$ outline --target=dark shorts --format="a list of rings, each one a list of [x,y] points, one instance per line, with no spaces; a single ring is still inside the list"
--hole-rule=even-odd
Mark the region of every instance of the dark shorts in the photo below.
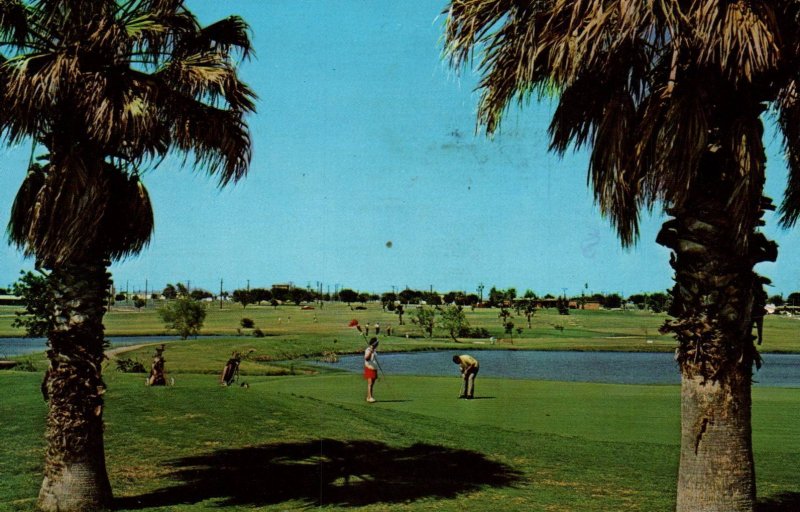
[[[377,370],[371,369],[370,369],[366,367],[364,369],[364,378],[367,379],[373,379],[373,380],[377,379],[378,375],[378,374]]]

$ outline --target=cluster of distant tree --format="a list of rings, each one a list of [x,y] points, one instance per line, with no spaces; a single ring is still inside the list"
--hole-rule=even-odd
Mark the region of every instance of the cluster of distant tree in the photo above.
[[[259,304],[268,303],[274,306],[284,303],[293,303],[297,305],[304,303],[320,301],[328,301],[332,299],[331,294],[317,292],[311,289],[291,286],[279,286],[268,288],[261,288],[239,289],[233,291],[231,295],[232,300],[239,303],[244,307],[250,304]],[[355,299],[348,301],[342,298],[339,299],[345,302],[355,302]],[[341,290],[340,295],[348,290]]]
[[[658,293],[644,294],[636,294],[632,295],[628,298],[628,302],[633,304],[640,309],[647,309],[656,312],[666,311],[671,303],[671,297],[666,292],[656,292]]]
[[[397,303],[410,304],[425,304],[435,306],[449,304],[463,306],[470,306],[479,303],[479,296],[472,294],[466,294],[461,291],[452,291],[442,294],[436,291],[422,290],[415,290],[407,288],[398,293],[390,292],[383,293],[380,297],[381,302],[385,308],[391,310],[393,305]]]
[[[774,295],[769,297],[767,301],[768,303],[779,307],[784,306],[800,306],[800,292],[792,292],[784,299],[782,295]]]
[[[503,289],[492,286],[485,298],[477,294],[460,291],[441,292],[433,290],[418,290],[407,288],[398,292],[387,292],[380,294],[361,292],[345,287],[336,293],[321,293],[307,288],[278,285],[267,288],[236,289],[232,293],[222,292],[222,298],[229,298],[245,307],[251,304],[272,304],[293,303],[298,305],[304,303],[336,300],[350,304],[373,302],[380,302],[385,310],[395,311],[398,304],[411,305],[425,304],[433,306],[452,305],[473,307],[480,304],[491,307],[520,307],[521,299],[557,301],[562,300],[573,307],[581,307],[587,303],[597,303],[606,309],[630,308],[662,312],[669,308],[670,296],[665,292],[632,294],[626,298],[617,293],[604,294],[600,293],[569,297],[557,297],[549,293],[541,297],[528,288],[520,297],[515,287]],[[200,301],[204,299],[219,299],[218,295],[201,288],[190,289],[181,282],[174,284],[168,283],[160,293],[151,293],[149,298],[153,300],[162,299],[172,300],[184,298]],[[39,276],[22,272],[22,278],[10,288],[0,288],[0,295],[11,294],[19,296]],[[786,295],[771,295],[766,302],[778,306],[800,306],[800,292],[796,291]],[[146,296],[142,294],[117,293],[112,298],[112,303],[128,302],[138,309],[147,305]]]
[[[300,304],[309,302],[337,300],[349,304],[373,302],[380,301],[385,310],[394,311],[397,304],[412,305],[425,304],[433,306],[449,305],[466,306],[474,306],[481,304],[491,307],[507,307],[522,299],[539,300],[539,296],[528,288],[520,297],[516,288],[501,289],[492,287],[484,301],[478,294],[461,291],[451,291],[444,293],[428,290],[418,290],[407,288],[398,292],[387,292],[380,294],[361,292],[346,287],[333,294],[317,292],[308,288],[284,286],[274,286],[270,288],[235,289],[230,295],[224,291],[223,296],[228,297],[245,307],[251,304],[267,304],[275,305],[286,303]],[[596,293],[584,296],[568,298],[545,294],[541,299],[557,300],[562,299],[567,303],[577,303],[578,307],[587,302],[598,303],[605,308],[613,309],[628,306],[660,312],[667,309],[669,298],[668,294],[659,292],[648,294],[635,294],[625,299],[617,293],[605,294]],[[208,298],[218,298],[210,292],[199,288],[189,291],[182,283],[176,285],[168,284],[161,293],[164,299],[187,297],[197,300]],[[800,294],[790,294],[796,301],[800,305]],[[774,300],[775,305],[783,304]]]

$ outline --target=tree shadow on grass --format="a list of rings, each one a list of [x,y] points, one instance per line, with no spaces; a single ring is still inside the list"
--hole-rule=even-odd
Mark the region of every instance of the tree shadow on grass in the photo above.
[[[760,500],[756,508],[756,512],[795,512],[800,511],[800,493],[794,492],[787,492],[765,499]]]
[[[487,486],[496,487],[510,486],[520,480],[520,473],[503,464],[489,460],[479,453],[426,444],[417,444],[402,449],[371,441],[341,441],[326,439],[299,443],[274,444],[257,447],[214,451],[210,454],[184,458],[170,463],[174,467],[173,478],[181,484],[142,495],[116,499],[116,509],[138,509],[196,503],[209,499],[220,499],[220,506],[241,505],[261,506],[297,500],[313,505],[363,506],[378,503],[400,503],[426,498],[449,498]]]

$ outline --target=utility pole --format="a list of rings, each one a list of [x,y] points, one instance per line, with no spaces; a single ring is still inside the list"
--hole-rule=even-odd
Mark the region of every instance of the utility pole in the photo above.
[[[145,304],[145,308],[147,307],[148,295],[148,291],[149,283],[147,278],[146,277],[145,286],[144,298]]]
[[[223,306],[223,280],[221,277],[220,281],[220,285],[219,302],[220,310],[222,310]]]

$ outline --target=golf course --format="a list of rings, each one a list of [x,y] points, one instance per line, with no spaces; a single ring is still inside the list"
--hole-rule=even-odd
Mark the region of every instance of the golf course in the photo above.
[[[429,338],[411,320],[411,306],[401,326],[397,316],[373,302],[358,310],[342,303],[313,304],[314,309],[211,303],[200,337],[181,340],[164,328],[153,304],[141,309],[117,305],[105,316],[106,336],[171,336],[143,345],[110,349],[104,365],[106,458],[117,511],[300,510],[320,507],[326,510],[674,511],[680,440],[680,389],[678,385],[631,385],[477,377],[475,400],[457,400],[460,381],[456,365],[443,368],[441,377],[383,373],[375,386],[376,403],[366,404],[364,379],[353,369],[315,363],[364,351],[365,336],[347,324],[381,325],[379,356],[391,352],[436,351],[480,357],[483,350],[520,350],[674,352],[675,342],[657,331],[666,316],[644,311],[536,311],[529,328],[523,315],[514,318],[523,331],[505,334],[495,308],[465,309],[471,328],[483,327],[495,339],[463,338],[454,341],[440,328]],[[42,474],[46,405],[39,390],[47,359],[42,352],[12,357],[19,366],[0,372],[0,436],[0,511],[34,511]],[[800,510],[800,478],[796,468],[800,453],[800,394],[796,388],[754,386],[752,422],[759,512]],[[797,318],[771,316],[766,319],[762,352],[800,353]],[[139,362],[149,371],[155,346],[163,344],[169,386],[144,386],[147,374],[118,371],[121,358]],[[243,354],[238,379],[229,387],[219,385],[220,372],[233,351]],[[14,307],[0,308],[0,337],[22,336],[13,326]],[[243,318],[252,320],[254,328],[242,328]]]

